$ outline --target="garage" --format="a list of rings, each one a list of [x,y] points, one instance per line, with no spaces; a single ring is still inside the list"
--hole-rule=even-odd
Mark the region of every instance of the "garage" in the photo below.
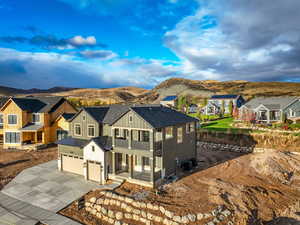
[[[66,155],[62,155],[62,170],[67,172],[76,173],[74,174],[84,175],[83,164],[83,159],[82,157]]]
[[[88,161],[87,168],[88,166],[87,171],[87,176],[89,180],[95,181],[100,183],[102,182],[101,179],[102,175],[101,177],[101,164],[98,162],[92,161]]]

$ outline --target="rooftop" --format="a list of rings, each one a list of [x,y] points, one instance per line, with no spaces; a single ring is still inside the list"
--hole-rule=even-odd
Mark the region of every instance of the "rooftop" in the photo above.
[[[177,99],[177,96],[173,95],[175,96],[166,96],[166,97],[161,100],[163,101],[172,101]]]
[[[211,96],[211,99],[235,99],[240,95],[235,95],[229,94],[227,95],[215,95]]]

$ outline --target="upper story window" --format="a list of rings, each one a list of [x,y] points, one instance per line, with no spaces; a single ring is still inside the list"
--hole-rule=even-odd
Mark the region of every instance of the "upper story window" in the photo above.
[[[294,110],[290,109],[290,114],[289,112],[290,116],[291,117],[296,117],[296,112]]]
[[[190,133],[191,131],[191,124],[189,123],[187,124],[186,125],[186,133]]]
[[[0,113],[0,125],[3,125],[3,115],[4,114]]]
[[[181,127],[179,128],[177,128],[177,143],[182,143],[183,141],[183,128]]]
[[[78,136],[81,136],[81,125],[79,124],[75,124],[74,129],[74,134]]]
[[[172,138],[173,136],[173,127],[166,127],[165,130],[165,138],[168,139]]]
[[[13,125],[17,124],[17,115],[8,115],[8,124]]]
[[[120,131],[117,127],[115,130],[115,137],[119,137],[120,135]]]
[[[87,120],[86,119],[85,115],[83,115],[82,118],[83,121]]]
[[[32,122],[35,123],[40,123],[40,114],[36,113],[35,113],[33,114],[32,115]]]
[[[93,125],[88,125],[88,136],[90,137],[94,137],[95,135],[95,126]]]
[[[95,146],[92,146],[92,152],[96,151],[95,150]]]
[[[142,137],[141,135],[142,139],[141,141],[145,142],[149,142],[150,138],[149,135],[149,131],[142,131]]]
[[[133,122],[133,118],[131,114],[129,117],[129,122],[132,123]]]

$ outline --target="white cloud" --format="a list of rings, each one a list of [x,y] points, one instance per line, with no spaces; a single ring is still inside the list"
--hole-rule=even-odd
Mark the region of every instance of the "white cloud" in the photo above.
[[[85,38],[79,35],[75,36],[73,38],[69,39],[69,41],[72,45],[79,46],[83,46],[90,45],[92,46],[97,44],[96,38],[93,36],[89,36]]]

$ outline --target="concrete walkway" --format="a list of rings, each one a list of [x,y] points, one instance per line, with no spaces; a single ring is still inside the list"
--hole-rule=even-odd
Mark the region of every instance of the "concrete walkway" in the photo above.
[[[49,225],[72,224],[80,224],[58,214],[55,214],[70,204],[90,191],[97,189],[113,189],[119,186],[121,183],[113,183],[109,185],[100,185],[94,182],[86,181],[83,176],[58,171],[57,166],[57,161],[54,160],[47,163],[41,164],[24,170],[19,174],[7,185],[3,189],[0,193],[0,212],[4,215],[3,221],[5,221],[5,217],[11,217],[15,222],[10,224],[18,224],[18,219],[15,217],[10,215],[18,214],[30,221],[28,218],[32,219],[32,223],[37,220]],[[1,223],[1,215],[0,217],[0,225]]]
[[[30,204],[11,197],[4,194],[0,192],[0,211],[2,215],[0,217],[0,224],[7,225],[35,225],[39,221],[45,224],[52,225],[78,225],[82,224],[63,216],[42,208],[34,206]]]

